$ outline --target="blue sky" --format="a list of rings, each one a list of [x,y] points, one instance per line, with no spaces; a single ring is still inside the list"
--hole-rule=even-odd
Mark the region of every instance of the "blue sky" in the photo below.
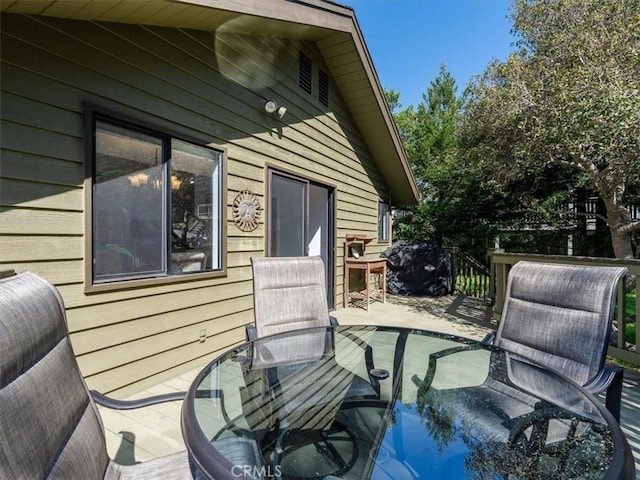
[[[514,50],[512,44],[515,39],[510,32],[512,24],[508,17],[511,0],[344,0],[340,2],[353,8],[375,66],[380,82],[384,89],[399,91],[402,109],[420,102],[430,83],[438,74],[440,66],[443,62],[456,80],[457,90],[460,95],[472,74],[481,74],[492,59],[506,60],[508,54]]]

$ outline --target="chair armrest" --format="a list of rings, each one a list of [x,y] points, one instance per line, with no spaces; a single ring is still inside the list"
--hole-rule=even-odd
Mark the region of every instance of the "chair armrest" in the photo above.
[[[111,409],[120,410],[129,410],[172,401],[180,401],[184,399],[186,392],[175,392],[148,397],[140,399],[126,400],[115,399],[102,394],[92,389],[90,392],[94,400],[97,404]]]
[[[332,326],[339,326],[339,324],[337,318],[333,316],[330,316],[329,318],[331,327]]]
[[[481,340],[481,344],[486,346],[490,346],[494,343],[496,336],[496,332],[490,332]]]
[[[584,386],[587,391],[593,394],[598,394],[606,390],[605,403],[606,407],[619,424],[620,419],[621,399],[622,394],[624,369],[622,367],[606,365],[592,381]]]
[[[608,389],[611,384],[615,381],[617,376],[623,376],[623,368],[618,366],[612,366],[606,365],[593,380],[584,386],[587,391],[593,394],[598,394]]]
[[[247,341],[251,341],[256,340],[257,336],[256,328],[255,325],[247,325],[245,326],[246,334],[246,339]]]

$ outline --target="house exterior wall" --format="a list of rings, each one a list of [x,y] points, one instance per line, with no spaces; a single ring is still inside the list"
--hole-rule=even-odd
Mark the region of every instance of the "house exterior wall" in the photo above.
[[[64,298],[74,351],[90,388],[123,396],[202,364],[244,338],[244,325],[253,322],[250,257],[266,254],[266,211],[256,231],[243,233],[232,223],[231,204],[238,191],[252,190],[265,208],[267,165],[336,187],[336,305],[342,305],[342,240],[347,233],[363,233],[377,239],[378,200],[388,201],[388,190],[338,92],[331,88],[329,109],[298,88],[298,53],[301,48],[321,65],[313,45],[284,38],[240,36],[233,34],[2,14],[1,74],[0,269],[30,270],[55,284]],[[84,102],[212,143],[226,150],[227,270],[224,277],[151,285],[140,288],[87,293],[84,273],[86,222]],[[289,109],[282,120],[263,111],[265,98],[273,98]],[[388,246],[374,241],[367,250],[376,255]],[[206,341],[198,341],[206,329]]]

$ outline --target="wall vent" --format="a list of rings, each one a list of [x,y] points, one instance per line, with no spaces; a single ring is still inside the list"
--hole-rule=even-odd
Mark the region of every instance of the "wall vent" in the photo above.
[[[329,106],[329,75],[325,72],[319,69],[318,74],[318,98],[321,104],[326,105],[324,106]]]
[[[307,57],[303,52],[299,52],[299,85],[301,89],[310,94],[312,93],[312,62],[311,58]]]

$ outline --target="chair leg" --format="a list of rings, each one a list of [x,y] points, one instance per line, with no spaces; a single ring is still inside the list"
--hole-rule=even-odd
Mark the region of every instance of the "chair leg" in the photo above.
[[[618,423],[620,422],[621,399],[623,383],[623,369],[620,369],[615,375],[613,380],[609,386],[606,393],[606,402],[605,400],[606,407]]]

